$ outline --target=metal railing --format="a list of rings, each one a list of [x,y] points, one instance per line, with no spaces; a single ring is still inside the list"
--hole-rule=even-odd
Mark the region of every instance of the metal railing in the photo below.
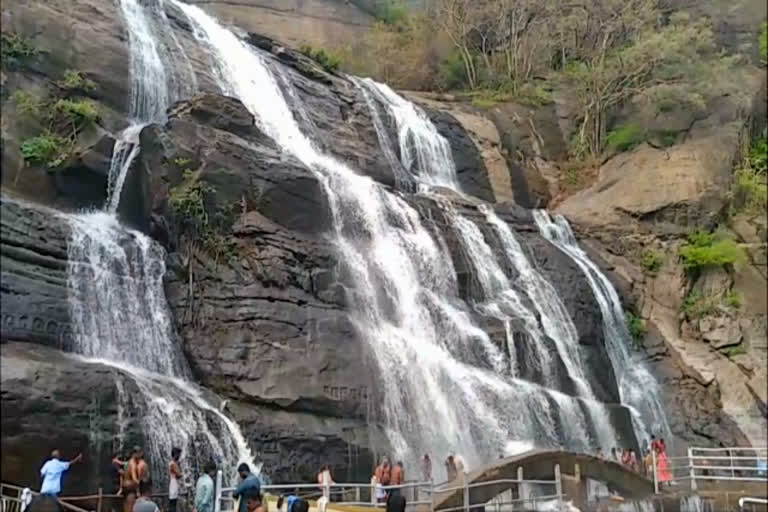
[[[747,504],[768,505],[768,499],[761,498],[747,497],[743,497],[738,500],[739,509],[743,512],[745,509],[745,505]]]
[[[690,447],[686,456],[667,458],[669,472],[671,477],[670,484],[677,482],[688,482],[692,492],[696,492],[700,483],[706,481],[727,481],[768,483],[768,469],[766,465],[768,458],[768,447],[708,448]],[[656,455],[653,451],[653,472],[654,490],[658,495],[661,482]]]
[[[407,482],[403,484],[381,486],[374,483],[335,483],[327,485],[313,484],[295,484],[265,485],[261,488],[264,493],[275,494],[290,492],[305,499],[324,496],[330,500],[334,495],[338,498],[328,505],[369,507],[373,509],[385,507],[385,503],[377,499],[377,491],[388,493],[397,490],[406,496],[406,508],[427,507],[430,512],[435,512],[438,495],[450,495],[461,490],[462,496],[461,505],[450,507],[440,507],[440,512],[468,511],[477,507],[494,507],[497,512],[510,512],[543,502],[553,501],[561,504],[563,500],[562,480],[559,465],[555,465],[553,480],[527,480],[523,478],[523,470],[519,467],[517,471],[518,479],[506,479],[472,483],[467,473],[454,481],[438,485],[433,482]],[[223,486],[223,472],[218,470],[216,480],[216,496],[214,512],[233,512],[234,499],[232,495],[236,488]],[[493,486],[505,488],[490,498],[475,502],[472,499],[473,490]],[[531,491],[534,486],[552,487],[546,494],[536,495]],[[517,490],[517,497],[511,490]]]
[[[20,512],[22,507],[21,494],[24,488],[13,484],[4,483],[0,483],[0,505],[2,512]],[[51,499],[56,499],[61,507],[70,512],[92,512],[84,508],[79,507],[68,502],[80,498],[88,498],[90,499],[97,498],[97,496],[89,496],[87,497],[60,497]],[[33,497],[41,496],[39,492],[30,490]],[[98,511],[101,511],[100,504]]]

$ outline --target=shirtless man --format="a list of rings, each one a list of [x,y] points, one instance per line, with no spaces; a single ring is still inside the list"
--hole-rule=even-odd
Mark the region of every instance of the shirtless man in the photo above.
[[[135,447],[134,457],[132,459],[133,464],[132,477],[136,482],[143,482],[149,480],[149,469],[146,461],[144,458],[144,453],[142,449],[138,447]]]

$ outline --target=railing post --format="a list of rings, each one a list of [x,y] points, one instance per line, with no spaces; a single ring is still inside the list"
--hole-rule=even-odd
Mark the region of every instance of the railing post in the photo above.
[[[657,464],[656,453],[654,449],[651,449],[652,461],[652,469],[653,477],[654,493],[659,495],[659,484],[658,479]]]
[[[356,486],[355,489],[355,499],[356,503],[360,503],[361,501],[361,490],[359,486]]]
[[[469,492],[469,483],[467,478],[468,474],[465,472],[463,472],[462,477],[463,484],[464,504],[464,508],[465,512],[468,512],[470,504],[469,499],[470,499]]]
[[[697,491],[697,486],[695,478],[695,471],[693,459],[693,451],[690,446],[688,449],[688,459],[690,471],[691,491]]]
[[[429,484],[430,500],[430,512],[434,512],[435,508],[435,492],[434,481],[431,477],[430,480]]]
[[[524,482],[524,477],[523,468],[519,465],[517,469],[518,491],[518,498],[522,500],[522,504],[525,506],[525,502],[528,500],[528,496],[526,484]]]
[[[734,477],[735,477],[734,463],[733,456],[733,452],[734,451],[730,450],[727,452],[729,453],[731,469],[731,476]]]
[[[556,464],[554,467],[555,484],[558,503],[560,505],[562,505],[562,485],[560,465]]]
[[[102,500],[103,492],[102,487],[99,487],[98,492],[97,512],[102,512]]]
[[[372,476],[371,481],[371,488],[370,497],[371,505],[375,508],[377,504],[376,489],[376,485],[377,481],[375,476]]]
[[[326,479],[323,483],[323,496],[327,498],[329,502],[330,500],[330,482]]]
[[[222,483],[223,479],[223,474],[222,470],[218,470],[216,474],[215,491],[214,512],[221,512]]]

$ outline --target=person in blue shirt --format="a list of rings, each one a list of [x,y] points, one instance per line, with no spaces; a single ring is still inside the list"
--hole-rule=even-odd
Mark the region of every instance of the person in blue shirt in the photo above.
[[[253,495],[260,495],[261,482],[257,476],[251,473],[248,464],[242,462],[238,467],[238,472],[242,480],[241,482],[233,492],[233,498],[240,498],[239,507],[238,512],[247,512],[248,508],[247,500],[245,497]]]
[[[57,497],[61,490],[61,478],[63,473],[69,469],[71,464],[77,463],[82,460],[82,453],[78,455],[70,461],[61,461],[59,449],[54,449],[51,454],[51,458],[45,462],[40,471],[42,479],[43,479],[40,494]]]
[[[216,464],[212,461],[208,461],[203,468],[203,474],[199,477],[196,486],[194,505],[194,512],[213,512],[215,507],[214,502],[215,498],[214,494],[215,490],[214,478],[217,470]]]

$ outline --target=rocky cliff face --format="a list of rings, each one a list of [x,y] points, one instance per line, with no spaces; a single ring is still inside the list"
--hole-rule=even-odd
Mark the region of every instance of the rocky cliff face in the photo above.
[[[170,5],[167,12],[171,29],[186,53],[197,82],[195,93],[172,106],[166,123],[147,126],[141,133],[142,150],[124,190],[121,219],[151,234],[168,249],[167,295],[188,360],[199,383],[232,401],[229,407],[275,479],[311,479],[321,461],[345,467],[349,478],[367,478],[374,451],[388,449],[378,425],[376,367],[350,322],[336,255],[325,236],[331,221],[326,198],[313,172],[285,153],[256,126],[241,102],[222,95],[185,17]],[[97,0],[70,2],[3,2],[3,32],[27,36],[41,51],[17,69],[3,69],[3,191],[66,210],[104,204],[106,175],[115,134],[128,124],[129,70],[126,33],[114,4]],[[56,213],[2,197],[2,365],[19,369],[3,375],[3,473],[10,462],[29,461],[12,478],[31,482],[48,446],[32,453],[24,448],[44,437],[105,454],[115,420],[114,383],[120,372],[69,358],[60,352],[70,349],[71,333],[66,283],[68,225]],[[604,402],[619,401],[604,346],[599,309],[584,279],[571,261],[536,233],[529,212],[517,206],[543,206],[559,192],[550,172],[566,148],[557,105],[540,110],[508,106],[489,112],[421,96],[414,98],[428,109],[439,130],[451,143],[463,188],[478,199],[508,203],[496,205],[497,212],[520,233],[535,261],[558,290],[576,324],[592,387]],[[730,365],[713,379],[675,352],[677,316],[656,320],[653,303],[663,303],[667,296],[648,287],[676,281],[638,277],[637,263],[614,258],[638,251],[646,239],[632,240],[626,229],[611,230],[625,218],[693,203],[705,217],[711,203],[695,193],[701,188],[698,175],[689,188],[669,186],[664,206],[636,208],[613,204],[631,199],[603,196],[609,187],[634,193],[640,188],[610,170],[628,158],[638,168],[663,157],[651,148],[606,162],[604,181],[585,193],[583,212],[566,200],[561,208],[580,224],[606,268],[612,270],[628,301],[636,300],[653,326],[644,343],[665,385],[675,434],[694,443],[742,444],[745,423],[734,420],[727,397]],[[326,151],[390,188],[396,180],[381,151],[366,102],[356,86],[269,38],[250,33],[249,42],[267,52],[288,79],[305,108],[299,122]],[[73,161],[55,172],[23,165],[17,145],[37,127],[24,126],[9,96],[20,87],[43,89],[68,69],[79,69],[98,86],[90,95],[104,113],[92,136],[82,141]],[[189,251],[169,204],[169,194],[185,181],[185,171],[194,171],[197,179],[216,190],[208,213],[226,212],[229,223],[224,241],[212,250]],[[444,234],[456,268],[464,299],[472,295],[471,268],[434,198],[407,195],[409,201]],[[261,29],[270,20],[257,12],[283,17],[271,3],[213,3],[202,6],[244,27]],[[86,410],[91,397],[74,393],[83,388],[108,390],[90,417],[99,417],[98,440],[88,437],[95,428],[80,415],[67,422],[49,421],[69,410]],[[747,389],[759,397],[761,368],[756,359],[735,363]],[[727,147],[742,122],[732,114],[720,145],[694,137],[688,147]],[[725,180],[726,154],[710,160],[719,169],[701,172],[709,190]],[[441,197],[470,218],[479,218],[475,200]],[[713,330],[734,328],[715,320],[698,328],[698,344],[711,343]],[[20,420],[47,428],[44,434],[31,427],[6,436],[5,424]],[[478,317],[495,341],[503,337],[503,326]],[[631,430],[625,410],[617,410],[615,423],[621,431]],[[318,1],[291,7],[300,10],[332,5]],[[758,350],[764,335],[757,331],[751,345]],[[737,273],[728,279],[742,283],[750,279]],[[563,379],[561,390],[572,393],[572,384]],[[761,309],[755,308],[752,321],[759,323]],[[685,285],[678,281],[673,291],[679,295]],[[21,345],[13,341],[49,346],[44,348]],[[675,312],[682,295],[668,306]],[[588,205],[604,205],[598,213]]]

